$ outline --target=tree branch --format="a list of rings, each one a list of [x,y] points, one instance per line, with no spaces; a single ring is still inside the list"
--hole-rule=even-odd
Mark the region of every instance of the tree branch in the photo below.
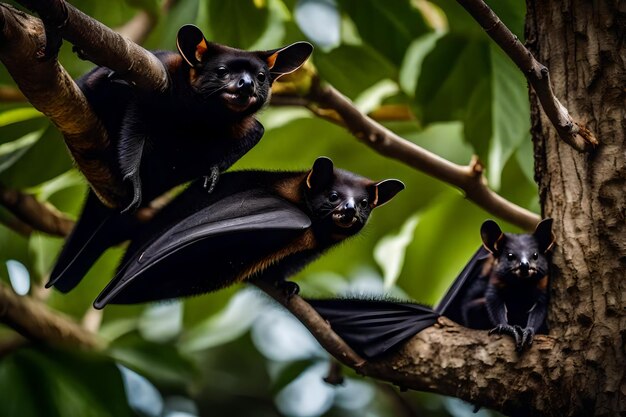
[[[555,95],[551,85],[548,68],[536,60],[532,54],[504,24],[483,0],[457,0],[482,27],[519,68],[535,91],[543,109],[550,121],[557,131],[561,139],[579,152],[587,152],[593,150],[599,143],[594,134],[583,125],[573,120],[567,109],[563,106]]]
[[[58,345],[91,349],[98,349],[102,347],[102,343],[94,334],[87,331],[75,322],[56,311],[51,310],[44,304],[26,296],[19,296],[0,282],[0,320],[23,336],[33,341],[42,342]]]
[[[507,337],[487,335],[487,331],[477,331],[460,326],[444,317],[439,318],[437,324],[418,333],[397,351],[374,360],[366,361],[357,354],[335,333],[327,322],[303,299],[297,295],[290,298],[270,284],[258,281],[253,283],[282,305],[304,324],[325,350],[342,363],[362,375],[390,382],[402,388],[433,392],[457,397],[478,405],[492,408],[517,415],[530,415],[543,408],[542,399],[529,399],[529,394],[541,390],[546,382],[539,375],[547,375],[547,369],[552,369],[557,365],[549,363],[551,359],[559,356],[559,346],[555,338],[547,336],[537,336],[531,349],[521,356],[516,353],[512,340]],[[502,398],[501,392],[515,392],[510,397]],[[554,375],[550,383],[555,384],[558,377]]]
[[[44,33],[41,21],[15,9],[8,5],[0,3],[0,58],[20,89],[34,107],[48,116],[64,136],[65,142],[78,166],[100,198],[110,205],[123,200],[126,190],[122,183],[119,173],[106,163],[110,151],[109,141],[103,126],[91,109],[84,96],[67,72],[54,60],[44,62],[36,59],[36,55],[41,46]]]
[[[0,85],[0,102],[26,102],[28,101],[19,89],[9,86],[4,85]]]
[[[337,124],[344,126],[358,139],[382,155],[402,162],[437,179],[458,187],[464,192],[467,198],[494,215],[527,230],[532,230],[540,220],[539,216],[505,199],[490,189],[483,175],[483,167],[475,157],[468,166],[457,165],[399,136],[360,112],[352,102],[331,86],[322,84],[315,75],[310,90],[305,97],[289,95],[273,99],[306,107],[318,116]]]
[[[169,84],[168,75],[162,63],[150,52],[77,9],[64,0],[19,0],[18,2],[38,14],[49,27],[57,28],[59,34],[76,47],[95,64],[107,67],[116,72],[118,76],[130,82],[140,90],[154,92],[161,92],[166,90]]]
[[[0,204],[7,208],[18,220],[32,229],[46,233],[55,236],[65,237],[70,233],[74,225],[74,221],[63,214],[50,204],[39,202],[34,196],[15,189],[8,188],[0,184]],[[22,233],[30,230],[22,228]]]

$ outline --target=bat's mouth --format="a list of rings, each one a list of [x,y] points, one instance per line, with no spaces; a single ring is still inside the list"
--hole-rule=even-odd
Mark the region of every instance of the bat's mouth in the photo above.
[[[226,105],[231,111],[238,112],[244,112],[259,101],[255,95],[250,95],[238,93],[227,92],[223,92],[221,95],[222,99],[224,100]]]
[[[529,278],[535,276],[538,272],[536,268],[523,269],[518,267],[513,270],[514,274],[519,277],[524,278]]]
[[[335,224],[340,227],[345,228],[349,228],[353,226],[358,220],[358,219],[354,214],[337,211],[332,214],[332,219]]]

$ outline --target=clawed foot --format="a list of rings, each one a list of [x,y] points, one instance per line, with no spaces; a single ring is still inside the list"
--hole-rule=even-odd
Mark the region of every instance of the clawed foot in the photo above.
[[[210,195],[212,193],[219,179],[220,173],[220,169],[216,166],[212,166],[211,169],[210,174],[206,176],[204,176],[204,181],[203,186],[207,191]]]
[[[494,328],[489,331],[489,335],[494,334],[503,334],[507,335],[511,337],[515,340],[516,351],[521,352],[526,348],[530,347],[532,344],[535,332],[533,328],[529,327],[523,329],[519,326],[513,326],[506,324],[500,324]]]
[[[125,181],[129,180],[133,186],[133,199],[129,205],[121,211],[122,214],[131,213],[135,211],[140,207],[142,200],[141,181],[138,174],[133,172],[124,176],[123,180]]]
[[[299,293],[300,291],[300,287],[296,283],[289,281],[283,281],[278,283],[277,282],[277,287],[282,291],[287,298],[288,300]]]

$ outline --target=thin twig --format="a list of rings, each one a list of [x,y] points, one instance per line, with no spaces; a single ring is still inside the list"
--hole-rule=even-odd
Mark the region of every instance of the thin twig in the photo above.
[[[592,150],[600,143],[591,131],[583,125],[573,120],[567,109],[563,106],[555,95],[551,85],[548,68],[536,60],[532,54],[506,26],[483,0],[457,0],[482,27],[519,68],[535,91],[543,109],[561,138],[573,148],[580,152],[587,152]]]
[[[490,189],[483,175],[483,167],[475,157],[468,166],[457,165],[399,136],[359,111],[351,101],[331,86],[323,84],[315,77],[309,93],[306,97],[293,97],[292,102],[307,108],[318,116],[337,124],[344,126],[357,138],[380,154],[402,162],[409,166],[461,189],[468,199],[492,214],[527,230],[533,230],[540,219],[539,216],[505,199]],[[288,95],[280,99],[286,103]]]

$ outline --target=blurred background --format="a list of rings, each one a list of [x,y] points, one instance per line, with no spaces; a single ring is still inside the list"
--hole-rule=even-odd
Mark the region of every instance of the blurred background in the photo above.
[[[0,327],[0,416],[142,416],[159,417],[222,416],[295,417],[334,416],[488,416],[486,409],[472,415],[473,406],[454,399],[430,394],[400,391],[394,386],[359,377],[347,369],[343,386],[330,386],[321,379],[329,373],[330,357],[298,322],[255,289],[241,286],[190,299],[159,304],[106,308],[97,332],[109,343],[105,352],[92,353],[24,345],[16,349],[4,349],[16,336],[8,328]],[[456,163],[467,164],[475,153],[484,162],[490,186],[511,201],[537,212],[539,208],[534,180],[527,84],[522,75],[454,0],[176,0],[164,8],[159,0],[71,0],[75,6],[109,26],[121,27],[141,10],[159,21],[142,45],[150,49],[175,49],[175,32],[185,23],[196,23],[210,40],[245,49],[271,49],[299,40],[308,40],[316,46],[311,62],[319,77],[353,100],[359,108],[405,138]],[[406,183],[406,190],[385,207],[377,210],[363,233],[309,266],[295,278],[306,296],[386,294],[434,305],[479,245],[479,226],[490,215],[466,200],[459,191],[395,161],[382,157],[356,140],[345,129],[318,118],[302,107],[269,106],[259,116],[266,129],[264,140],[233,168],[307,169],[318,155],[330,156],[336,165],[374,179],[397,178]],[[74,168],[58,131],[26,102],[0,103],[0,184],[29,192],[75,218],[86,194],[86,183]],[[124,247],[109,250],[78,288],[68,295],[41,289],[64,240],[35,232],[25,237],[4,226],[12,216],[0,206],[0,279],[20,294],[29,294],[42,300],[52,308],[79,321],[94,315],[90,304],[111,277]],[[496,0],[488,2],[518,37],[523,38],[524,1]],[[59,61],[75,78],[89,70],[93,64],[78,59],[65,44]],[[14,86],[6,70],[0,65],[0,86]],[[504,230],[519,231],[501,221]]]

